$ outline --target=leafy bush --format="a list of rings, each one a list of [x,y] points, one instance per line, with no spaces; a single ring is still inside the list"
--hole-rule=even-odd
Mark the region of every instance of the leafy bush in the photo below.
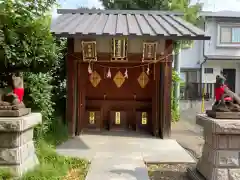
[[[48,132],[37,138],[37,140],[35,144],[36,150],[37,155],[40,163],[35,169],[24,174],[21,180],[62,180],[67,174],[71,169],[75,169],[79,170],[79,180],[84,180],[86,175],[88,166],[88,161],[80,159],[61,156],[57,154],[55,149],[56,145],[60,144],[68,138],[68,132],[67,127],[63,124],[61,120],[55,119],[52,122]]]
[[[8,180],[12,179],[13,175],[12,177],[11,171],[10,173],[7,169],[0,169],[0,179],[4,180]]]
[[[174,83],[179,82],[180,82],[180,78],[177,72],[175,71],[173,71],[172,74],[172,82],[173,86],[172,84],[171,95],[171,111],[172,121],[178,121],[180,117],[179,110],[175,107],[177,107],[175,103],[176,103],[176,100],[174,96]]]
[[[52,101],[52,87],[50,84],[52,77],[47,73],[25,73],[24,77],[25,85],[25,92],[24,101],[26,105],[26,106],[31,107],[33,111],[40,111],[43,117],[43,123],[42,125],[38,127],[36,132],[40,135],[39,133],[45,133],[50,130],[49,129],[49,125],[53,119],[53,115],[54,111],[53,107],[54,103]]]

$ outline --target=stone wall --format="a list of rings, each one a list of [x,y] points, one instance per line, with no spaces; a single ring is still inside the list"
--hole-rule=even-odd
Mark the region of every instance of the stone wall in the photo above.
[[[41,113],[32,113],[26,116],[11,118],[13,117],[0,117],[0,168],[6,168],[10,170],[13,174],[17,176],[21,176],[25,172],[33,168],[37,163],[38,165],[38,160],[36,156],[35,151],[33,140],[33,128],[42,121]]]
[[[201,113],[199,112],[201,112],[202,102],[201,100],[180,100],[180,112],[189,111],[187,110],[191,111],[193,110],[195,112]],[[214,100],[208,100],[210,101],[205,101],[204,103],[205,109],[207,109],[211,108],[212,104],[213,104]]]
[[[196,121],[197,124],[202,126],[204,130],[204,134],[205,144],[204,144],[202,156],[199,161],[196,168],[198,172],[208,180],[240,180],[240,121],[232,119],[226,119],[222,120],[210,118],[205,115],[198,115]]]

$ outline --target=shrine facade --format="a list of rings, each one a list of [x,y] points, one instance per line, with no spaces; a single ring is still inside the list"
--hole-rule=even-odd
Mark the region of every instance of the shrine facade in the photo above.
[[[67,38],[68,52],[66,57],[67,65],[67,118],[70,135],[75,136],[86,130],[102,131],[106,130],[113,131],[143,131],[162,138],[169,138],[171,129],[171,96],[172,76],[173,44],[175,40],[202,40],[211,39],[204,32],[191,24],[181,19],[181,14],[157,11],[97,10],[87,10],[79,9],[75,10],[61,9],[57,13],[62,14],[52,24],[51,30],[57,36]]]

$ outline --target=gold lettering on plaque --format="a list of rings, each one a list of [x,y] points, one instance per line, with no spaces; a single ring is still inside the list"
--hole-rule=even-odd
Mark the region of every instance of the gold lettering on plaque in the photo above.
[[[116,112],[115,115],[115,124],[119,125],[121,123],[120,120],[121,115],[120,112]]]
[[[143,63],[145,61],[155,61],[157,57],[156,58],[157,52],[157,42],[146,42],[144,43],[143,44],[143,54],[142,59]]]
[[[89,115],[89,124],[95,124],[95,112],[90,112]]]
[[[147,123],[147,113],[146,112],[142,112],[142,125],[146,125]]]
[[[83,61],[97,61],[97,56],[96,45],[96,41],[82,41],[82,49]]]

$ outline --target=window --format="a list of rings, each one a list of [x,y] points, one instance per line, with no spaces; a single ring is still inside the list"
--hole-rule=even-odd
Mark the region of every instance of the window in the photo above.
[[[220,26],[220,44],[240,44],[240,26]]]
[[[114,38],[112,41],[112,61],[120,61],[125,60],[126,62],[127,58],[127,39],[125,38]]]
[[[213,74],[213,68],[205,68],[204,71],[205,74]]]
[[[186,72],[181,72],[180,75],[180,79],[184,82],[186,82]]]
[[[96,43],[96,41],[82,41],[82,49],[83,61],[97,61]]]
[[[157,42],[147,42],[143,43],[143,55],[142,59],[143,63],[145,61],[151,61],[156,60],[157,46]]]

